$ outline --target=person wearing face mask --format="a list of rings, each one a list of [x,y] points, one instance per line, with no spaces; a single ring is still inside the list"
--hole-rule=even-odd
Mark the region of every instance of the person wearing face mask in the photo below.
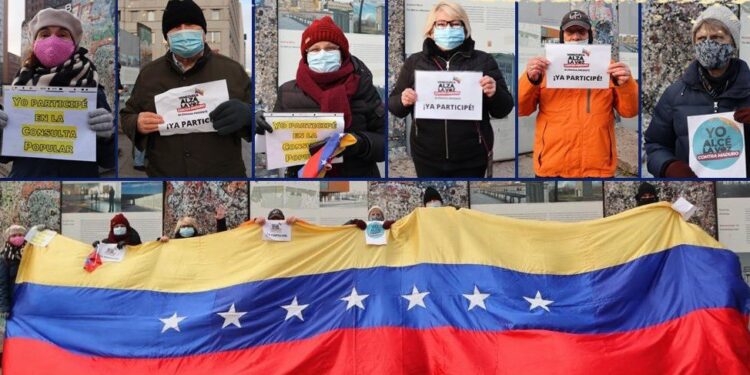
[[[26,244],[25,236],[27,232],[26,228],[20,225],[13,224],[4,231],[5,244],[0,255],[0,318],[7,319],[12,307],[12,293],[24,248]]]
[[[609,89],[547,89],[546,71],[550,63],[545,57],[539,56],[530,59],[525,70],[519,77],[519,116],[529,116],[538,110],[533,151],[534,170],[537,177],[547,178],[575,178],[580,177],[601,178],[614,177],[617,166],[617,155],[615,133],[615,110],[623,117],[630,118],[638,115],[639,105],[638,85],[628,66],[621,62],[611,62],[607,71],[610,76]],[[560,28],[560,43],[588,45],[593,43],[593,33],[589,16],[579,10],[573,10],[563,17]]]
[[[396,221],[392,220],[385,220],[385,216],[384,212],[382,208],[376,205],[374,205],[369,209],[368,214],[368,221],[379,221],[383,222],[383,229],[388,230],[392,225]],[[352,219],[348,221],[343,225],[353,225],[357,226],[360,230],[366,230],[367,226],[367,222],[360,219]]]
[[[295,112],[300,113],[319,112],[344,114],[345,132],[356,137],[356,143],[346,148],[342,154],[344,163],[336,164],[326,173],[326,177],[381,177],[376,163],[384,161],[385,155],[385,111],[379,95],[373,83],[373,75],[364,63],[349,52],[349,43],[341,29],[336,25],[331,17],[327,16],[312,22],[302,35],[300,49],[302,57],[298,65],[296,79],[285,83],[278,88],[274,112]],[[256,116],[256,133],[262,134],[273,131],[260,111]],[[296,177],[300,167],[291,167],[286,170],[287,177]]]
[[[657,192],[655,186],[646,182],[641,183],[635,196],[636,206],[640,206],[658,202],[659,201]]]
[[[750,106],[750,71],[746,62],[738,58],[738,44],[740,40],[740,22],[736,15],[727,7],[716,4],[704,10],[698,17],[693,25],[691,33],[695,58],[680,78],[666,89],[657,103],[652,120],[644,134],[648,171],[656,177],[679,178],[693,178],[697,177],[689,165],[689,141],[687,117],[692,116],[735,111],[735,119],[742,124],[750,124],[750,111],[742,110]],[[750,141],[750,128],[745,126],[745,145]],[[747,163],[750,173],[750,160],[745,152]]]
[[[410,137],[411,155],[418,177],[491,177],[494,137],[490,117],[503,118],[511,112],[514,102],[497,63],[492,56],[475,48],[475,43],[471,36],[471,27],[467,13],[460,4],[449,1],[441,1],[432,8],[428,16],[424,31],[423,51],[410,55],[402,67],[388,103],[390,112],[398,117],[403,118],[411,114],[413,118]],[[415,71],[452,71],[482,71],[480,83],[483,94],[483,116],[481,121],[414,119],[413,112],[417,97],[415,90]]]
[[[170,0],[164,11],[162,21],[162,32],[169,45],[169,52],[143,67],[138,76],[131,96],[119,114],[124,132],[139,151],[145,151],[149,159],[146,171],[149,177],[245,177],[245,168],[242,158],[241,139],[251,141],[250,132],[252,119],[251,84],[250,79],[242,66],[229,58],[212,51],[206,42],[207,23],[201,8],[191,0]],[[175,88],[213,81],[226,80],[230,100],[221,104],[209,114],[216,132],[196,133],[161,136],[157,127],[165,122],[156,112],[154,96]]]
[[[294,216],[288,217],[290,218],[285,218],[283,211],[279,209],[272,209],[268,214],[266,218],[262,217],[258,217],[253,219],[252,221],[257,224],[261,226],[265,225],[267,220],[285,220],[288,225],[292,225],[301,220]]]
[[[199,227],[196,219],[189,216],[181,217],[176,224],[171,237],[176,239],[196,237],[202,236],[204,233],[199,230]],[[226,222],[226,209],[222,206],[217,206],[215,214],[216,224],[216,233],[226,231],[228,228]],[[166,236],[161,236],[158,241],[165,242],[169,242],[170,237]]]
[[[68,11],[49,8],[38,12],[28,24],[29,36],[32,42],[31,48],[12,84],[17,86],[60,87],[88,87],[97,88],[97,108],[89,112],[87,125],[96,135],[96,162],[76,161],[21,157],[0,157],[2,163],[13,162],[9,177],[14,178],[41,177],[99,177],[99,168],[114,168],[116,157],[113,118],[103,86],[99,84],[99,76],[93,63],[86,57],[87,49],[79,45],[84,35],[80,20]],[[7,126],[8,115],[0,109],[0,131]]]
[[[110,222],[110,230],[107,238],[101,240],[102,243],[111,244],[117,244],[119,248],[127,245],[131,246],[140,245],[142,242],[139,234],[135,229],[131,227],[129,222],[125,216],[121,213],[119,213],[113,217]],[[96,241],[92,245],[95,249],[100,241]]]
[[[442,207],[444,203],[442,198],[439,192],[433,187],[427,187],[423,194],[423,206],[427,208],[437,208]]]

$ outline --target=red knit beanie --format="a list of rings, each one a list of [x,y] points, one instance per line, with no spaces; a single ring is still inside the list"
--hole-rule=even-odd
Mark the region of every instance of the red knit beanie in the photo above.
[[[130,227],[129,222],[126,218],[122,213],[118,213],[118,214],[114,216],[111,220],[110,224],[110,228],[114,228],[115,225],[121,224],[129,228]]]
[[[330,16],[326,16],[320,19],[314,20],[311,24],[303,33],[300,47],[303,58],[305,58],[307,49],[314,44],[321,41],[326,41],[339,45],[343,61],[344,60],[349,57],[349,44],[343,32],[334,22]]]

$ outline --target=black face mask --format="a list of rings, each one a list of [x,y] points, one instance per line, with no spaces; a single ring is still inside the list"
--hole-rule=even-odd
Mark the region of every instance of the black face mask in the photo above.
[[[637,206],[641,206],[653,203],[655,203],[658,201],[656,197],[652,197],[654,198],[647,198],[639,199],[637,202]]]

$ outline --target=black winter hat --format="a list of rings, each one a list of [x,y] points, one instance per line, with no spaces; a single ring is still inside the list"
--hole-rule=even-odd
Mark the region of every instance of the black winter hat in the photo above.
[[[423,206],[426,206],[427,203],[434,200],[438,200],[442,203],[444,203],[442,198],[440,194],[435,188],[431,187],[427,187],[424,192],[423,197]]]
[[[196,3],[191,0],[170,0],[167,5],[162,17],[162,30],[164,38],[167,39],[167,35],[168,31],[183,24],[193,24],[201,26],[205,33],[207,30],[207,23],[202,10]]]
[[[647,182],[644,182],[639,185],[638,191],[635,197],[636,201],[640,200],[640,198],[643,194],[647,193],[651,193],[655,197],[657,197],[657,192],[655,186]]]

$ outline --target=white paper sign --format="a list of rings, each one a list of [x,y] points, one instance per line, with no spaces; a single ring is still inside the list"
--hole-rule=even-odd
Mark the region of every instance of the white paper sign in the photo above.
[[[344,132],[344,116],[340,113],[265,113],[266,120],[275,130],[271,133],[267,132],[264,138],[266,142],[265,149],[267,156],[267,166],[269,170],[305,164],[310,157],[309,145],[316,142],[327,138],[333,134]],[[341,162],[342,158],[338,158],[333,162]]]
[[[418,119],[477,120],[482,120],[483,93],[479,82],[482,78],[483,72],[453,71],[415,71],[415,90],[417,94],[414,116]]]
[[[611,60],[611,45],[583,45],[561,44],[547,44],[545,47],[546,57],[550,62],[546,75],[546,88],[601,89],[608,89],[610,84],[610,77],[607,70]]]
[[[699,178],[747,178],[746,167],[744,137],[744,126],[734,120],[734,112],[720,113],[688,117],[689,153],[689,166]]]
[[[88,111],[96,109],[97,88],[4,86],[4,110],[8,116],[8,126],[3,130],[2,149],[2,156],[13,156],[63,160],[96,161],[96,135],[88,126]]]
[[[679,199],[672,204],[672,208],[679,213],[680,213],[684,220],[689,220],[692,215],[697,211],[697,207],[681,196]]]
[[[27,233],[25,237],[26,241],[36,246],[45,247],[49,244],[52,239],[58,234],[52,230],[47,230],[39,231],[35,225]]]
[[[387,245],[387,234],[383,226],[383,221],[369,221],[365,230],[366,240],[366,245]]]
[[[201,132],[216,132],[208,114],[221,104],[229,99],[226,79],[188,86],[175,88],[155,96],[156,112],[164,118],[164,124],[159,125],[159,133],[163,136]]]
[[[285,220],[267,220],[263,227],[263,240],[268,241],[291,241],[291,226],[287,224]]]
[[[124,258],[126,250],[126,247],[120,248],[117,247],[117,244],[103,243],[99,243],[96,249],[101,258],[102,262],[121,262]]]

